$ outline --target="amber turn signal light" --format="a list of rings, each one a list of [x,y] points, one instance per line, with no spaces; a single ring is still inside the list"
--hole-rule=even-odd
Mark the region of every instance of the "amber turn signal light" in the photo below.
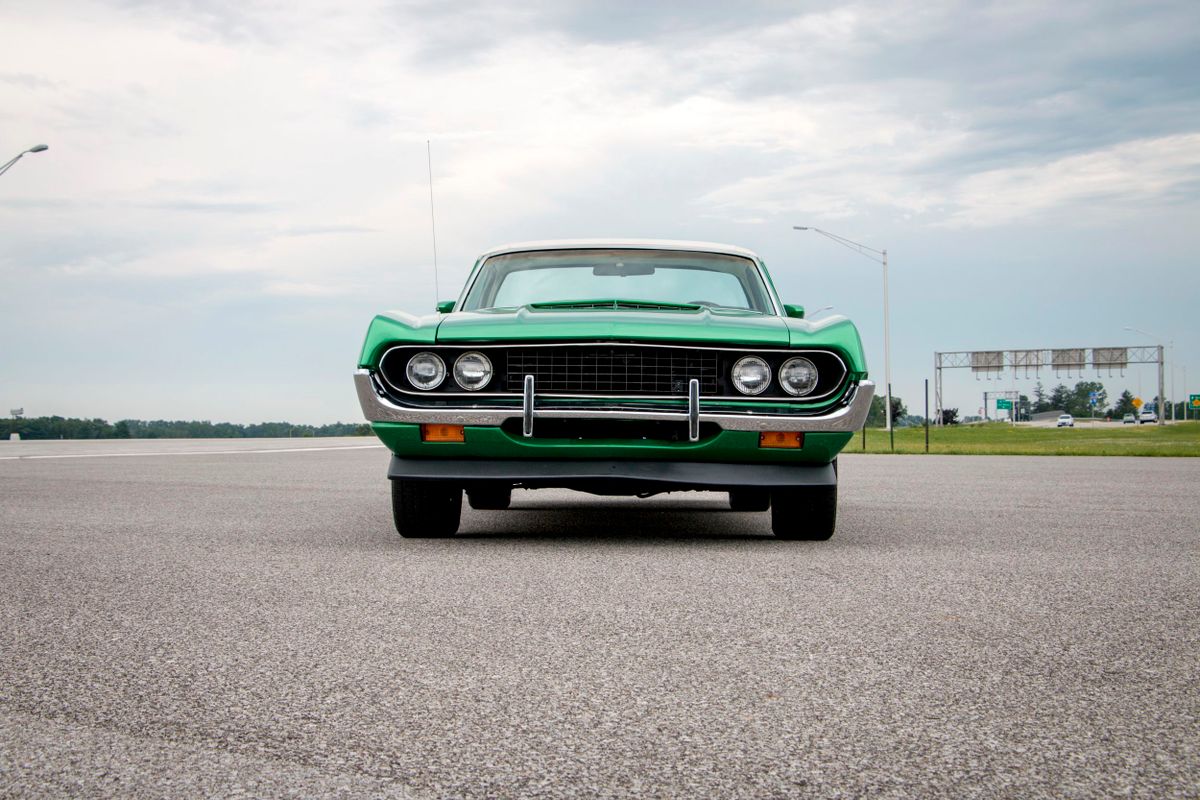
[[[801,432],[760,432],[759,448],[800,448],[803,446],[804,434]]]
[[[464,427],[460,425],[435,424],[421,424],[421,440],[427,442],[465,442],[465,437]]]

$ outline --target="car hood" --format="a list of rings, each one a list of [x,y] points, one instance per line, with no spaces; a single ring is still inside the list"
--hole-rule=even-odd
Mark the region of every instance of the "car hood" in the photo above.
[[[446,316],[438,326],[436,337],[437,343],[515,341],[576,341],[585,340],[626,341],[671,341],[700,343],[787,347],[790,341],[789,329],[782,318],[748,311],[700,309],[660,310],[630,309],[560,308],[550,309],[525,307],[453,313]]]

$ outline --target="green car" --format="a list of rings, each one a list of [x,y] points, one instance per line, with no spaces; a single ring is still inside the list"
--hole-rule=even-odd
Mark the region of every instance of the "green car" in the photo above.
[[[776,538],[824,541],[835,532],[838,454],[865,421],[874,392],[855,325],[840,316],[807,322],[802,307],[781,304],[761,258],[740,247],[694,242],[586,240],[527,243],[492,249],[477,260],[457,301],[438,303],[438,314],[419,317],[398,311],[379,315],[370,324],[354,378],[360,403],[377,436],[393,453],[389,469],[395,527],[405,537],[445,537],[458,531],[463,493],[475,509],[507,509],[514,488],[565,488],[606,495],[638,495],[693,490],[728,492],[733,510],[769,511]]]

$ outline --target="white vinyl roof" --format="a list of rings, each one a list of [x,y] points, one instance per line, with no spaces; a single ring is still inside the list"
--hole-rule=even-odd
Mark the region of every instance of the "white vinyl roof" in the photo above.
[[[482,254],[481,258],[510,253],[544,250],[615,249],[672,250],[724,254],[744,257],[758,261],[757,254],[748,249],[732,245],[706,242],[646,239],[571,239],[534,241],[509,244],[493,248]]]

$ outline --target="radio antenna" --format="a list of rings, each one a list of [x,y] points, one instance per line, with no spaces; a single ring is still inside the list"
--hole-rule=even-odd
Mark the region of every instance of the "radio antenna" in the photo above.
[[[440,302],[440,290],[438,280],[438,267],[435,212],[434,207],[434,201],[432,171],[431,146],[430,140],[427,140],[427,161],[429,180],[432,237],[435,287],[435,303]]]

